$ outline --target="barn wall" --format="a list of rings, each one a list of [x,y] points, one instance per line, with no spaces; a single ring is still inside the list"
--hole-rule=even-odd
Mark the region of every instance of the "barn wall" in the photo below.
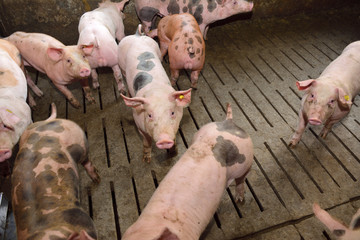
[[[15,31],[40,32],[46,33],[58,39],[66,44],[76,44],[78,35],[77,27],[80,16],[86,11],[91,10],[97,7],[98,0],[28,0],[0,0],[0,34],[5,37]],[[357,2],[357,0],[254,0],[255,6],[251,18],[259,18],[290,15],[303,12],[312,12],[327,9],[332,9],[340,7],[349,6]],[[133,33],[136,28],[138,21],[134,8],[134,0],[132,0],[125,6],[126,20],[125,18],[126,31],[127,35]]]

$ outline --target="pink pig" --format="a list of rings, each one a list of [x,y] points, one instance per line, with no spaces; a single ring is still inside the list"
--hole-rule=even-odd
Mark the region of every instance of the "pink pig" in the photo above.
[[[90,75],[90,67],[83,51],[77,46],[66,46],[62,43],[54,38],[48,35],[40,33],[34,33],[16,32],[5,39],[13,43],[19,50],[24,60],[25,65],[31,66],[43,73],[46,73],[53,83],[66,97],[74,107],[79,108],[80,106],[78,101],[66,86],[76,80],[79,80],[82,86],[88,101],[95,102],[95,100],[92,96],[90,90],[87,77]],[[28,80],[33,84],[32,80]]]
[[[126,105],[133,108],[133,116],[139,131],[143,138],[143,160],[147,162],[151,162],[151,151],[152,139],[154,139],[158,148],[163,149],[170,149],[174,144],[174,139],[179,127],[179,124],[183,114],[183,108],[187,106],[191,100],[191,89],[184,91],[176,91],[172,88],[168,77],[161,63],[161,56],[158,44],[151,38],[140,34],[140,24],[135,35],[125,37],[119,44],[118,54],[119,58],[119,65],[123,73],[126,77],[129,93],[133,98],[122,96]]]
[[[205,59],[205,43],[196,20],[191,14],[184,13],[182,14],[177,14],[166,16],[159,21],[158,28],[158,35],[162,57],[163,57],[168,50],[171,74],[171,83],[174,85],[179,76],[179,70],[184,69],[191,70],[191,87],[196,89],[198,77],[204,65]]]
[[[52,114],[47,120],[34,123],[28,126],[21,137],[19,144],[19,152],[16,158],[12,175],[12,205],[16,222],[17,238],[22,239],[46,240],[53,239],[82,240],[93,240],[97,238],[97,234],[93,221],[80,206],[80,182],[77,164],[82,164],[93,181],[97,183],[101,180],[96,169],[88,158],[88,142],[82,129],[72,121],[64,119],[57,119],[55,104],[52,104]]]
[[[324,210],[320,208],[319,204],[314,203],[313,207],[313,211],[318,219],[337,237],[342,240],[359,240],[360,238],[360,211],[359,209],[355,215],[354,215],[350,224],[350,227],[346,227],[346,226],[335,219],[328,213]]]
[[[124,37],[125,37],[124,30],[123,20],[125,16],[122,12],[124,5],[130,0],[123,0],[122,2],[116,3],[109,1],[107,1],[100,3],[98,8],[92,11],[87,12],[82,15],[80,19],[78,28],[79,34],[78,46],[80,46],[84,51],[91,67],[91,72],[94,89],[99,87],[98,76],[95,68],[107,66],[111,67],[114,73],[114,76],[118,85],[118,90],[125,93],[125,87],[122,81],[120,69],[118,65],[117,46],[115,38],[119,41]]]
[[[345,48],[340,56],[330,63],[322,73],[319,78],[295,82],[299,90],[306,90],[306,92],[302,99],[301,106],[299,113],[299,121],[297,129],[288,145],[293,147],[299,142],[307,124],[316,125],[325,124],[319,135],[324,139],[334,124],[338,122],[349,113],[354,99],[360,91],[360,41],[357,41],[350,44]]]
[[[26,102],[27,92],[27,85],[25,76],[22,69],[23,65],[19,51],[15,46],[6,40],[0,39],[0,64],[1,62],[0,71],[0,162],[4,161],[12,156],[12,149],[19,139],[21,135],[29,124],[32,122],[31,117],[31,112],[30,108]]]
[[[210,24],[218,20],[224,19],[231,16],[239,13],[252,11],[253,6],[253,2],[249,0],[220,0],[215,1],[203,0],[199,0],[195,1],[191,0],[183,0],[179,1],[167,0],[135,0],[135,6],[137,14],[145,28],[146,34],[150,34],[152,37],[157,35],[156,30],[154,30],[150,33],[152,26],[155,26],[156,19],[156,15],[163,16],[182,13],[189,13],[193,15],[197,21],[205,40],[207,33]]]
[[[227,117],[225,121],[210,123],[204,126],[195,134],[192,144],[184,154],[172,168],[161,182],[138,219],[124,234],[122,240],[158,240],[163,239],[180,240],[194,240],[199,238],[213,216],[220,202],[225,189],[235,178],[236,186],[236,199],[242,201],[244,196],[244,182],[253,162],[253,146],[249,135],[245,132],[232,121],[232,112],[229,104],[227,110]]]

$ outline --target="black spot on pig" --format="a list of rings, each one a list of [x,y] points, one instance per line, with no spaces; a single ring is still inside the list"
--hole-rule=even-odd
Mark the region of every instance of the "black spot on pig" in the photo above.
[[[64,131],[65,130],[61,125],[62,120],[56,120],[49,122],[44,122],[46,123],[36,128],[36,131],[42,132],[45,131],[53,131],[59,133]]]
[[[335,229],[333,232],[335,236],[340,237],[344,235],[345,235],[345,230],[339,229]]]
[[[58,138],[49,136],[42,136],[36,144],[36,149],[40,149],[46,147],[51,147],[60,149],[60,143]]]
[[[69,146],[68,145],[67,150],[70,154],[73,160],[78,163],[82,160],[82,158],[84,155],[84,151],[83,147],[80,147],[82,146],[78,144],[74,144]]]
[[[184,6],[182,10],[184,14],[185,13],[188,11],[188,7]]]
[[[33,144],[37,142],[40,138],[40,135],[37,133],[33,133],[28,137],[27,142],[29,144]]]
[[[36,157],[33,151],[32,151],[27,148],[22,148],[19,152],[16,158],[16,161],[22,162],[25,161],[32,163],[35,161]]]
[[[167,9],[170,15],[171,14],[178,14],[180,11],[180,7],[176,0],[170,0],[169,4],[167,8]]]
[[[200,48],[197,48],[196,53],[197,54],[201,53],[200,52]]]
[[[188,41],[189,44],[193,44],[193,38],[189,38]]]
[[[188,37],[188,33],[185,33],[184,36],[185,38]]]
[[[174,43],[175,42],[179,40],[179,37],[178,37],[174,39]]]
[[[91,229],[91,231],[87,231],[87,232],[91,237],[95,239],[97,238],[96,234],[94,230],[95,228],[91,219],[84,211],[78,208],[73,208],[71,209],[65,210],[62,214],[64,220],[71,225],[78,226],[79,226],[84,229]]]
[[[136,58],[139,60],[139,65],[138,63],[137,68],[138,70],[147,71],[151,71],[155,66],[154,62],[150,60],[155,58],[154,54],[150,52],[145,52],[141,54]]]
[[[203,19],[202,15],[203,11],[203,6],[201,3],[196,9],[193,15],[197,21],[197,22],[199,25],[203,23]]]
[[[136,94],[138,90],[139,90],[144,87],[148,84],[151,83],[153,78],[152,75],[149,74],[145,72],[139,72],[135,77],[134,81],[133,86],[135,93]]]
[[[202,40],[200,36],[196,35],[195,36],[195,37],[200,44],[202,44]]]
[[[176,45],[175,48],[176,51],[178,49],[178,45]]]
[[[187,25],[188,24],[184,21],[182,21],[181,27],[183,27]]]
[[[155,15],[159,13],[159,10],[151,7],[144,7],[140,9],[139,13],[139,17],[141,20],[151,22]]]
[[[355,230],[360,229],[360,216],[359,216],[354,220],[353,229]]]
[[[49,153],[49,157],[53,160],[56,161],[56,162],[61,164],[68,163],[69,161],[68,157],[66,156],[64,152],[63,152],[59,149],[54,149]]]
[[[217,8],[217,4],[216,4],[215,0],[207,0],[208,4],[207,8],[209,12],[211,12]]]
[[[3,75],[5,73],[2,71],[0,71],[0,75]]]
[[[228,119],[222,122],[216,122],[217,128],[217,130],[221,132],[224,131],[229,133],[233,135],[245,139],[243,138],[248,138],[248,134],[242,129],[235,124],[233,122],[231,119]]]
[[[227,166],[231,166],[237,163],[241,163],[240,164],[244,162],[246,158],[244,154],[240,154],[238,149],[234,143],[230,140],[225,140],[222,136],[218,136],[216,140],[216,143],[212,150],[213,153],[215,158],[218,162],[220,162],[221,166],[225,167]]]

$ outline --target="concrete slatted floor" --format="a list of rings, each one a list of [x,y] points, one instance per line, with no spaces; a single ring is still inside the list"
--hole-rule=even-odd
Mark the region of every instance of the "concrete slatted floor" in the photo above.
[[[135,221],[161,180],[190,144],[194,133],[203,125],[212,121],[222,121],[225,117],[226,102],[231,102],[235,122],[249,133],[254,143],[255,160],[246,183],[245,204],[234,204],[234,186],[225,191],[220,206],[201,238],[206,240],[227,239],[335,239],[312,214],[312,203],[316,202],[346,223],[350,222],[352,216],[360,206],[360,96],[356,97],[350,114],[323,140],[318,137],[321,127],[311,127],[306,130],[299,145],[293,149],[288,148],[287,144],[297,124],[302,93],[295,86],[295,81],[318,77],[324,68],[339,55],[345,46],[351,42],[360,39],[360,21],[355,9],[310,15],[300,15],[282,19],[234,21],[210,28],[206,48],[206,63],[199,79],[198,90],[193,91],[191,106],[185,110],[177,138],[178,155],[169,156],[167,151],[153,148],[153,158],[150,164],[142,162],[142,140],[133,121],[131,112],[117,93],[112,73],[109,69],[100,69],[100,90],[92,90],[97,103],[89,106],[84,99],[79,84],[74,83],[70,87],[77,98],[82,101],[82,109],[74,109],[54,87],[44,74],[31,73],[46,95],[41,99],[36,98],[39,108],[32,113],[34,121],[47,119],[52,101],[56,103],[59,117],[74,120],[86,131],[90,146],[90,158],[99,170],[103,181],[97,186],[93,185],[81,167],[82,186],[82,205],[94,219],[100,239],[120,239],[125,230]],[[183,70],[177,84],[178,89],[184,90],[190,87],[189,74]]]

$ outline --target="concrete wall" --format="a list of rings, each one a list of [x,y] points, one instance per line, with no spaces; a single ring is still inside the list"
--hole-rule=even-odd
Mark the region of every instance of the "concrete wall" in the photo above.
[[[0,35],[6,36],[15,31],[40,32],[53,36],[66,44],[76,44],[78,36],[78,32],[77,27],[80,16],[85,12],[96,8],[100,0],[0,0]],[[358,0],[254,0],[254,12],[248,16],[255,19],[259,18],[291,15],[304,12],[312,12],[327,9],[349,6],[358,2]],[[126,34],[133,34],[139,22],[135,12],[133,0],[131,0],[125,7],[126,20],[124,20]]]

